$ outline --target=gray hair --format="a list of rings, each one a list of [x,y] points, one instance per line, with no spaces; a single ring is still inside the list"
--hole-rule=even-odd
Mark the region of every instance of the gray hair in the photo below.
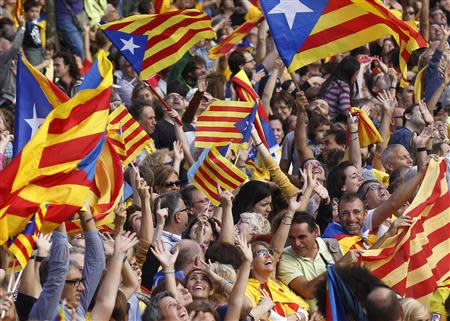
[[[381,155],[381,161],[384,167],[386,163],[391,161],[391,159],[394,155],[395,152],[397,148],[403,147],[403,145],[399,144],[391,144],[393,145],[388,145]]]
[[[167,291],[163,291],[151,297],[147,306],[142,316],[142,321],[160,321],[164,320],[164,317],[162,316],[159,304],[160,300],[166,297],[173,297],[173,295]]]

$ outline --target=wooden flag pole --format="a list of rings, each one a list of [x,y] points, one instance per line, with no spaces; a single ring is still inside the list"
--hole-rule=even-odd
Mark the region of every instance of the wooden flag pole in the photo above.
[[[291,72],[290,75],[295,86],[298,92],[302,91],[299,84],[297,80],[296,74],[295,72]]]

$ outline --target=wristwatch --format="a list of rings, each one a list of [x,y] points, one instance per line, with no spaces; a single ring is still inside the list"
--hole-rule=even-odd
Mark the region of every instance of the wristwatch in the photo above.
[[[254,316],[250,313],[249,313],[246,319],[246,321],[257,321]]]

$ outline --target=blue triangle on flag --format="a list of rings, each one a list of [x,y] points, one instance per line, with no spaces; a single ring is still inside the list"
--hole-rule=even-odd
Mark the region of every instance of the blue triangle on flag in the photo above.
[[[118,48],[120,52],[128,61],[133,67],[139,75],[141,71],[147,44],[148,37],[145,35],[139,35],[126,33],[118,31],[108,30],[103,30],[104,33],[114,45]]]

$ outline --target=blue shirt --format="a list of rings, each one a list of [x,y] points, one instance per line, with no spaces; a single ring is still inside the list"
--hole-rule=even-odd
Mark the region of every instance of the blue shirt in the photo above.
[[[410,141],[411,141],[412,132],[408,129],[404,127],[399,127],[401,128],[396,129],[394,133],[391,135],[388,146],[389,145],[398,144],[402,145],[411,153]]]

